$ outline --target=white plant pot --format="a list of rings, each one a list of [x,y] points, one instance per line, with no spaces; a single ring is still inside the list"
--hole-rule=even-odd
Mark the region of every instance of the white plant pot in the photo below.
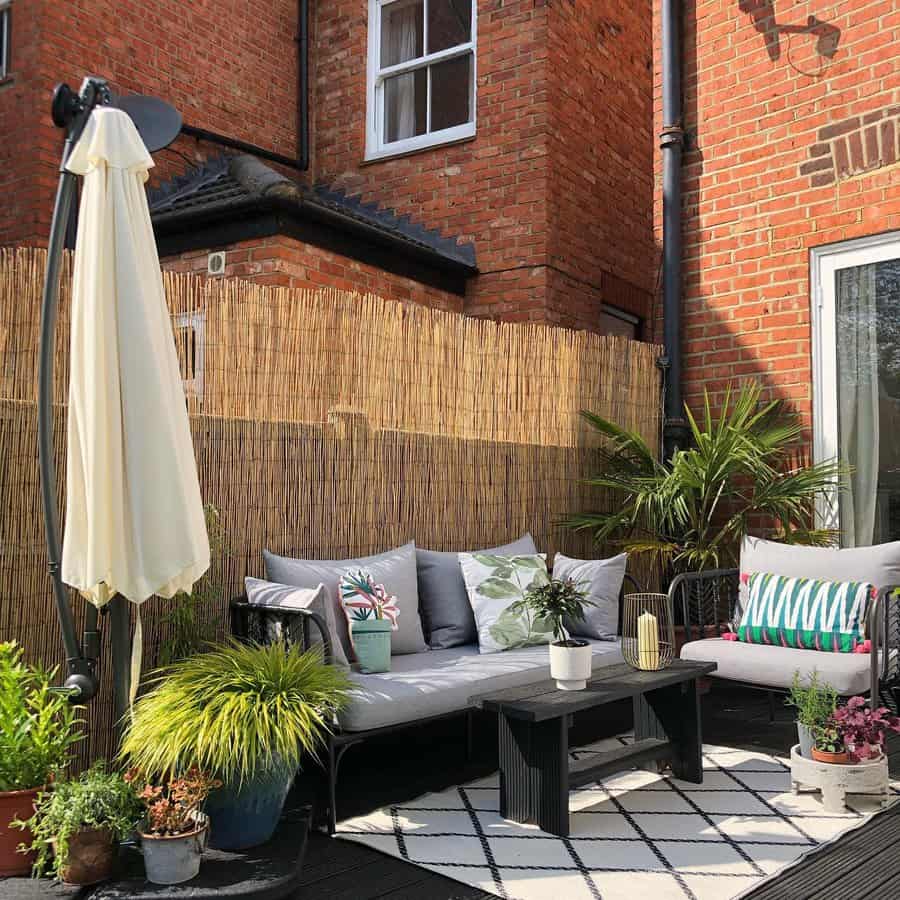
[[[584,690],[592,670],[592,649],[589,642],[573,638],[578,642],[578,646],[562,646],[556,643],[551,643],[549,647],[551,677],[556,681],[558,689],[571,691]]]

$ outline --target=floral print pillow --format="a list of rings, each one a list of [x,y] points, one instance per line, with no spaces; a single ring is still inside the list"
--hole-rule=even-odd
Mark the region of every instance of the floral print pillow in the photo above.
[[[522,599],[529,588],[549,583],[545,554],[518,555],[509,557],[486,553],[460,553],[459,561],[478,632],[479,651],[484,654],[534,645],[549,643],[553,640],[552,624],[547,619],[535,617]]]

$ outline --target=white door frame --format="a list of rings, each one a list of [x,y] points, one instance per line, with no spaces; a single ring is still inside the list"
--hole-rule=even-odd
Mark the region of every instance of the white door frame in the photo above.
[[[838,270],[896,259],[900,258],[900,230],[813,248],[810,253],[812,364],[813,438],[813,459],[818,462],[837,458],[839,454],[837,386],[835,277]],[[820,507],[824,527],[839,528],[838,504],[834,502]]]

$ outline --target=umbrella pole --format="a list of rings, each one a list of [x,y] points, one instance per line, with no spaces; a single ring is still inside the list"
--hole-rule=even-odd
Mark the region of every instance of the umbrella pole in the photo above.
[[[53,413],[52,409],[56,322],[58,309],[59,274],[62,260],[65,232],[76,187],[76,176],[66,171],[65,166],[72,148],[80,135],[93,107],[109,98],[103,79],[85,79],[80,97],[66,85],[59,85],[54,93],[52,109],[54,124],[67,130],[60,168],[60,179],[55,202],[48,248],[47,268],[42,297],[38,385],[38,442],[41,491],[48,557],[48,566],[67,662],[67,676],[64,687],[70,691],[72,702],[90,700],[97,693],[96,663],[99,651],[96,608],[90,603],[86,608],[83,641],[79,643],[67,592],[60,573],[61,547],[56,491],[56,476],[53,449]]]

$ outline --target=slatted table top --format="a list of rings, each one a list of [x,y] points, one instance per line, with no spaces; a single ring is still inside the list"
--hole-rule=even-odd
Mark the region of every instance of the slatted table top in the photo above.
[[[717,667],[716,663],[676,660],[669,666],[659,671],[640,671],[624,663],[594,671],[585,691],[560,691],[552,679],[474,696],[469,699],[470,705],[478,709],[536,722],[573,714],[584,710],[696,679],[713,672]]]

